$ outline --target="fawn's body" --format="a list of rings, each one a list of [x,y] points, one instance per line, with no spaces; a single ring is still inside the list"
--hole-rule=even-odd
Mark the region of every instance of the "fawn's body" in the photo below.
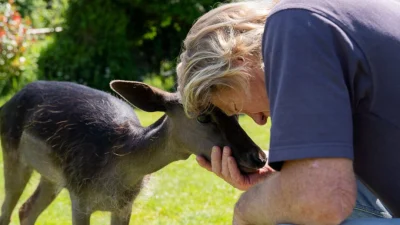
[[[35,192],[20,210],[21,224],[33,224],[42,211],[52,202],[62,188],[67,188],[70,194],[72,205],[73,225],[89,224],[91,213],[98,210],[111,212],[111,225],[129,224],[132,204],[149,174],[176,160],[185,159],[192,153],[209,156],[212,145],[231,145],[243,168],[248,169],[261,167],[266,162],[259,158],[260,150],[241,129],[236,120],[216,110],[210,115],[215,123],[202,124],[185,116],[177,95],[165,92],[137,82],[113,82],[113,89],[133,104],[147,111],[166,111],[165,115],[149,127],[142,127],[133,109],[124,101],[104,92],[68,82],[36,82],[28,85],[1,108],[0,115],[0,130],[3,153],[5,182],[5,198],[0,219],[0,225],[8,224],[12,212],[34,169],[41,174],[41,180]],[[237,142],[237,136],[230,138],[226,133],[233,128],[237,130],[237,134],[244,137],[241,142]],[[247,148],[249,153],[240,153],[239,148]]]

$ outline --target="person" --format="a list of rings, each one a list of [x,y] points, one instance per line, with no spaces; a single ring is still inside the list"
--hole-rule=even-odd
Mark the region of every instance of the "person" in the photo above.
[[[198,155],[198,163],[235,187],[244,191],[234,208],[233,225],[263,224],[341,224],[400,224],[398,219],[385,220],[377,217],[400,217],[400,114],[400,4],[397,0],[378,1],[368,0],[283,0],[273,1],[245,1],[222,4],[203,15],[193,25],[184,41],[176,70],[178,77],[178,90],[182,97],[182,103],[188,115],[192,117],[207,112],[213,107],[218,107],[229,115],[243,113],[251,117],[257,124],[264,125],[271,116],[271,133],[268,165],[253,174],[241,174],[228,146],[214,147],[210,163]],[[359,205],[365,193],[373,204],[369,205]],[[370,213],[360,217],[356,211]],[[378,199],[387,207],[387,212]]]

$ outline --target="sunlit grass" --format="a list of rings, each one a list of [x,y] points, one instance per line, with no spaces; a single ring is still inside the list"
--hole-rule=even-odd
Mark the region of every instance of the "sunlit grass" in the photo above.
[[[174,225],[183,224],[188,225],[229,224],[231,221],[233,206],[241,192],[233,188],[214,175],[198,166],[193,155],[188,160],[175,162],[169,165],[158,172],[153,174],[150,184],[141,194],[135,202],[132,213],[131,224],[150,225]],[[71,224],[71,213],[69,196],[67,191],[63,190],[53,203],[49,207],[39,218],[36,224],[61,225]],[[257,144],[264,149],[268,149],[269,137],[269,125],[262,127],[258,126],[248,117],[240,116],[240,122],[244,128]],[[15,225],[19,224],[18,213],[19,206],[33,193],[38,181],[38,174],[34,175],[25,191],[18,205],[14,211],[11,224]],[[148,125],[160,117],[162,113],[149,113],[138,111],[138,115],[143,125]],[[109,224],[110,219],[108,213],[98,212],[91,217],[92,224]],[[1,155],[0,160],[0,199],[3,203],[4,196],[3,163]]]

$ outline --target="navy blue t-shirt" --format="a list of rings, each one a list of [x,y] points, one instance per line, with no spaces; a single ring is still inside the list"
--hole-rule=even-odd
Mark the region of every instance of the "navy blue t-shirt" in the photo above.
[[[270,101],[272,125],[271,130],[270,165],[279,171],[284,161],[308,158],[348,158],[354,160],[355,173],[382,200],[395,216],[400,216],[400,0],[281,0],[273,9],[267,20],[263,40],[263,51],[267,88]]]

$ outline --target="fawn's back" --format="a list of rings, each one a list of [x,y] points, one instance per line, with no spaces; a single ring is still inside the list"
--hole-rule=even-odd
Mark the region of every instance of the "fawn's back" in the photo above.
[[[140,123],[131,107],[126,103],[109,94],[79,85],[65,82],[41,82],[36,82],[28,85],[3,106],[0,116],[2,142],[11,145],[5,148],[6,151],[16,151],[15,154],[20,156],[27,163],[48,179],[71,189],[83,188],[90,184],[84,181],[92,181],[100,177],[106,168],[114,166],[113,155],[130,151],[128,143],[134,141],[132,137],[132,127],[140,127]],[[7,110],[8,106],[16,110]]]

